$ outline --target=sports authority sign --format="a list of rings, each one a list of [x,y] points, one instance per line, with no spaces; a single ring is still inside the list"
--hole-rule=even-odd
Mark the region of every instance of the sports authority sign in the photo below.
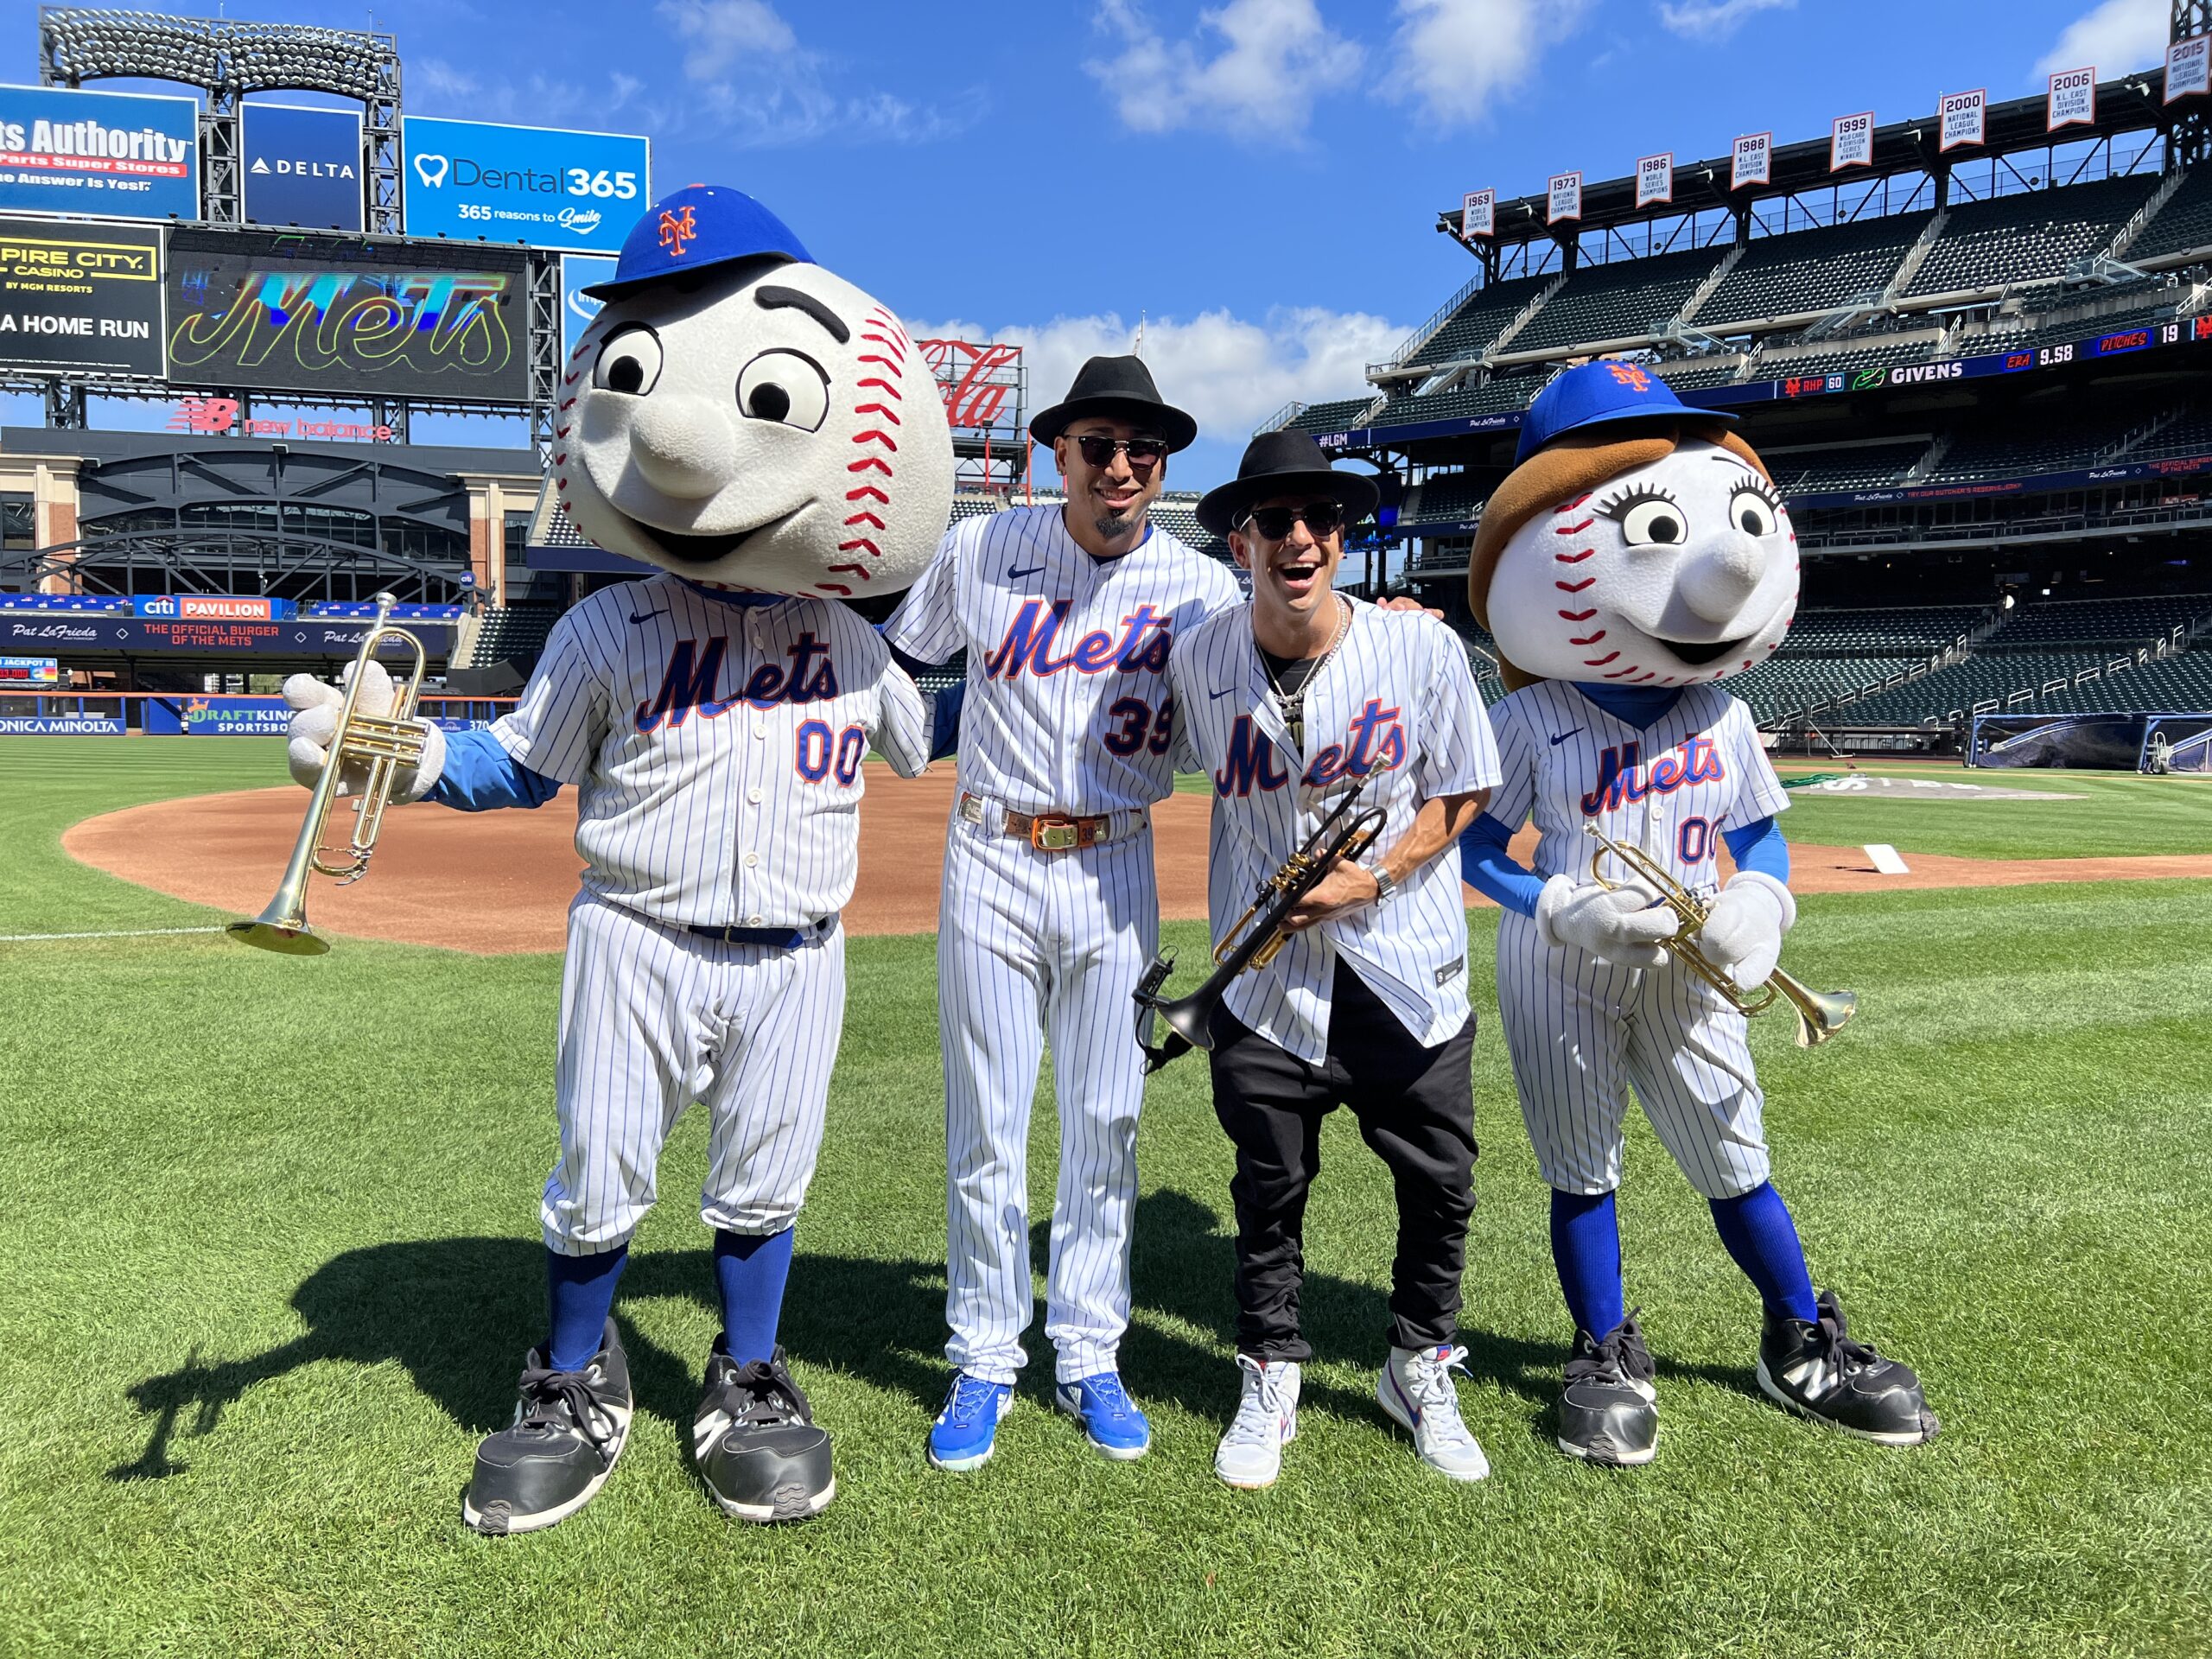
[[[2212,36],[2199,35],[2171,44],[2167,54],[2163,101],[2169,105],[2183,97],[2212,93]]]
[[[1866,111],[1834,118],[1832,127],[1830,172],[1838,172],[1854,166],[1872,167],[1873,160],[1874,112]]]
[[[1948,151],[1957,147],[1984,144],[1986,138],[1986,90],[1978,90],[1942,95],[1939,107],[1940,130],[1939,151]]]
[[[1738,136],[1732,148],[1731,190],[1739,189],[1751,184],[1764,184],[1770,181],[1771,131]]]
[[[1580,170],[1551,175],[1548,184],[1548,223],[1554,224],[1581,219],[1583,176]]]
[[[2047,99],[2047,130],[2056,130],[2071,124],[2094,124],[2095,118],[2096,70],[2091,67],[2057,72],[2050,76]]]
[[[1673,200],[1672,184],[1675,161],[1671,152],[1640,157],[1637,166],[1635,205],[1639,209],[1653,203],[1671,203]]]
[[[645,137],[406,116],[403,119],[403,211],[408,236],[522,244],[554,251],[617,254],[628,231],[651,200],[649,144]]]
[[[1482,190],[1466,193],[1464,196],[1461,235],[1463,240],[1471,241],[1478,238],[1495,236],[1496,190],[1492,188]]]
[[[98,372],[161,378],[166,372],[162,270],[163,230],[148,225],[66,225],[37,219],[0,218],[0,367],[43,373]]]
[[[196,219],[199,215],[197,104],[191,99],[0,85],[0,210],[138,219]]]

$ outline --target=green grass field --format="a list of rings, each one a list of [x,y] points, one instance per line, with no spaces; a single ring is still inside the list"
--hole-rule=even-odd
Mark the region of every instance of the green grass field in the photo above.
[[[1147,1111],[1127,1377],[1157,1427],[1152,1457],[1108,1465],[1048,1408],[1049,1360],[1036,1363],[991,1466],[957,1478],[926,1468],[920,1440],[942,1394],[942,1136],[931,940],[860,940],[822,1170],[802,1230],[785,1336],[838,1448],[839,1500],[804,1528],[741,1529],[703,1497],[682,1450],[715,1313],[696,1206],[705,1127],[694,1116],[674,1138],[621,1302],[641,1410],[622,1468],[588,1511],[548,1535],[494,1541],[469,1535],[455,1515],[475,1440],[505,1419],[518,1357],[543,1317],[535,1197],[551,1158],[555,957],[493,958],[348,941],[319,961],[261,957],[211,935],[0,944],[0,1154],[16,1289],[0,1302],[0,1651],[68,1653],[1785,1655],[2183,1654],[2212,1644],[2212,1365],[2196,1325],[2212,1294],[2211,880],[1807,899],[1789,963],[1811,983],[1857,988],[1861,1018],[1833,1047],[1801,1053],[1776,1019],[1758,1028],[1779,1184],[1859,1331],[1919,1368],[1946,1428],[1932,1446],[1902,1454],[1816,1431],[1764,1403],[1751,1377],[1758,1314],[1697,1200],[1639,1126],[1622,1202],[1630,1285],[1662,1366],[1661,1460],[1625,1477],[1575,1465],[1550,1445],[1548,1414],[1567,1336],[1545,1243],[1545,1205],[1492,1027],[1478,1044],[1479,1207],[1469,1247],[1466,1410],[1496,1473],[1471,1489],[1429,1478],[1371,1401],[1393,1224],[1387,1181],[1340,1116],[1309,1217],[1308,1329],[1320,1351],[1282,1482],[1267,1494],[1233,1494],[1211,1479],[1211,1446],[1234,1405],[1226,1153],[1192,1060],[1157,1079]],[[220,918],[73,866],[56,840],[79,817],[137,800],[267,783],[279,764],[268,741],[0,741],[0,935],[204,925]],[[2024,853],[2212,849],[2212,791],[2108,781],[2080,803],[1908,805],[1816,801],[1788,823],[1800,838]],[[1055,1173],[1048,1108],[1032,1157],[1039,1218]],[[1475,914],[1478,1008],[1491,1006],[1484,912]]]

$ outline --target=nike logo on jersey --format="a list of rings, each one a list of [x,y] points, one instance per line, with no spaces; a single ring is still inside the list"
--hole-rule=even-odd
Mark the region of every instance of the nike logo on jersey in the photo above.
[[[667,613],[656,611],[649,611],[642,613],[632,613],[629,620],[634,625],[640,625],[657,618],[664,617]]]
[[[1042,572],[1046,568],[1043,565],[1033,567],[1013,567],[1008,569],[1006,574],[1008,580],[1020,580]]]
[[[1088,675],[1109,671],[1164,672],[1170,654],[1172,620],[1147,603],[1120,620],[1120,632],[1096,631],[1083,635],[1065,654],[1055,658],[1052,653],[1072,602],[1033,599],[1024,601],[1002,640],[985,662],[986,677],[1012,681],[1026,671],[1044,678],[1070,668]]]
[[[1643,799],[1651,794],[1669,794],[1689,785],[1722,781],[1726,774],[1718,750],[1712,739],[1702,735],[1689,737],[1679,748],[1662,754],[1646,769],[1642,763],[1638,741],[1605,748],[1599,757],[1599,774],[1595,789],[1581,797],[1580,805],[1585,816],[1594,816]]]
[[[710,638],[701,652],[698,642],[686,638],[675,643],[655,699],[638,704],[633,721],[639,734],[680,728],[695,711],[703,719],[716,719],[741,702],[763,709],[779,702],[799,704],[836,697],[839,683],[827,649],[811,631],[802,632],[786,654],[791,664],[788,670],[771,662],[759,665],[739,693],[717,700],[713,690],[721,680],[728,645],[726,637]]]
[[[1344,742],[1329,744],[1317,753],[1299,780],[1304,786],[1318,788],[1349,777],[1363,778],[1403,766],[1408,751],[1399,707],[1386,707],[1380,699],[1370,699],[1351,721]],[[1289,772],[1278,760],[1271,739],[1257,730],[1251,715],[1237,716],[1223,768],[1212,775],[1217,794],[1249,797],[1255,787],[1264,792],[1280,790],[1289,782]]]
[[[1554,735],[1549,738],[1550,746],[1555,747],[1581,732],[1584,728],[1576,728],[1565,734]]]
[[[1233,686],[1217,690],[1211,690],[1208,694],[1210,701],[1217,700],[1221,697],[1230,695],[1238,688]]]

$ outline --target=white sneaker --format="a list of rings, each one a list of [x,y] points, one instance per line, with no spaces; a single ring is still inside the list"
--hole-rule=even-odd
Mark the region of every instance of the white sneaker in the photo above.
[[[1219,1443],[1214,1465],[1218,1478],[1235,1488],[1260,1489],[1274,1484],[1280,1471],[1282,1446],[1294,1438],[1300,1382],[1300,1366],[1294,1361],[1262,1362],[1240,1353],[1236,1362],[1243,1373],[1242,1399],[1236,1416]]]
[[[1377,1400],[1385,1412],[1413,1433],[1420,1460],[1452,1479],[1471,1482],[1484,1478],[1491,1472],[1487,1459],[1461,1418],[1452,1368],[1465,1360],[1466,1350],[1449,1344],[1415,1351],[1395,1349],[1377,1380]]]

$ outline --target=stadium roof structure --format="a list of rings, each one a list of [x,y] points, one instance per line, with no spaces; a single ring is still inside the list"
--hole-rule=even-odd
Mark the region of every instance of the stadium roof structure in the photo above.
[[[1731,156],[1675,164],[1672,200],[1636,207],[1637,180],[1633,174],[1583,186],[1581,217],[1554,226],[1548,223],[1548,195],[1542,191],[1496,203],[1496,235],[1465,244],[1471,253],[1482,257],[1484,241],[1499,247],[1542,240],[1571,241],[1580,234],[1665,220],[1702,211],[1745,211],[1755,202],[1906,173],[1940,174],[1972,161],[2153,130],[2169,133],[2196,112],[2189,104],[2164,104],[2164,70],[2162,66],[2098,84],[2094,121],[2048,130],[2046,98],[2042,94],[1988,105],[1984,143],[1940,149],[1940,118],[1935,113],[1878,127],[1873,135],[1873,163],[1838,173],[1830,171],[1830,138],[1826,136],[1776,147],[1771,153],[1771,181],[1731,191]],[[1461,207],[1438,213],[1434,230],[1460,241]]]

